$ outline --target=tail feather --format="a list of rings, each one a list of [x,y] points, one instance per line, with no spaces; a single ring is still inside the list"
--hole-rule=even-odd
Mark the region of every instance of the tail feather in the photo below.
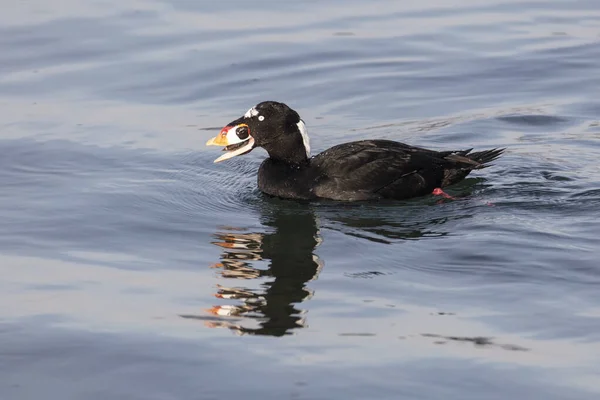
[[[473,169],[480,169],[488,167],[489,163],[497,159],[505,150],[504,148],[500,149],[494,149],[471,153],[471,149],[453,153],[445,157],[448,160],[462,164],[466,164],[462,168]]]
[[[471,149],[453,153],[445,157],[446,159],[457,163],[457,165],[445,169],[442,183],[442,187],[448,186],[458,182],[463,179],[474,169],[482,169],[490,166],[489,163],[495,160],[505,152],[506,148],[494,149],[471,153]]]
[[[485,168],[491,166],[488,164],[495,160],[503,154],[506,149],[504,148],[499,149],[495,148],[495,149],[471,153],[467,155],[468,158],[478,163],[480,165],[474,168],[479,169]]]

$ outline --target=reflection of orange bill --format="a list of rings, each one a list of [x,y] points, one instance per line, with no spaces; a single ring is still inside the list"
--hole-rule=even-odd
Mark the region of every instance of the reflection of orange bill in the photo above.
[[[214,242],[212,243],[216,245],[225,248],[244,248],[247,247],[240,244],[239,244],[227,242]]]
[[[215,315],[219,315],[219,311],[221,307],[222,306],[214,306],[210,308],[205,310],[207,313]]]
[[[229,316],[233,315],[237,308],[238,307],[232,306],[214,306],[210,308],[205,310],[207,313],[218,316]]]

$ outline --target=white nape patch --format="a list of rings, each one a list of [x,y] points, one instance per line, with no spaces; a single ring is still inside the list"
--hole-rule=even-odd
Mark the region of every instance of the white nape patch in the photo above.
[[[306,152],[307,158],[310,158],[310,142],[306,126],[302,119],[297,124],[297,126],[302,136],[303,143]]]
[[[259,114],[259,112],[253,107],[249,109],[244,115],[245,118],[250,118],[255,116]]]
[[[228,131],[226,136],[227,140],[227,144],[230,145],[237,144],[247,140],[247,138],[242,140],[236,135],[237,127],[233,127]]]

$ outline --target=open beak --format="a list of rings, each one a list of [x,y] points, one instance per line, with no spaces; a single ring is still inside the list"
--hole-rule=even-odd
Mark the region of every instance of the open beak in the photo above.
[[[231,124],[224,127],[216,137],[209,139],[206,143],[207,146],[215,145],[216,146],[224,146],[223,151],[227,152],[213,161],[216,163],[250,152],[254,148],[255,140],[250,134],[248,125],[242,123],[235,125]]]

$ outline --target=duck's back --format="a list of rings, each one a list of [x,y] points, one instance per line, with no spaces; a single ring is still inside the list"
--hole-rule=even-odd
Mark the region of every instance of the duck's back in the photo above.
[[[441,185],[444,178],[444,170],[448,163],[444,158],[444,154],[388,140],[365,140],[336,145],[311,159],[311,168],[319,172],[319,178],[314,188],[315,196],[340,200],[363,200],[385,198],[403,199],[427,194]]]

